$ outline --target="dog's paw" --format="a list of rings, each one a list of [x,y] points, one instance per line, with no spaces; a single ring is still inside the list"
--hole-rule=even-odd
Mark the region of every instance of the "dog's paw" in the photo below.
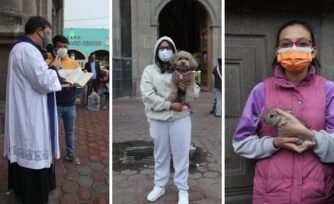
[[[194,93],[188,89],[186,92],[185,100],[184,100],[186,104],[191,104],[189,103],[193,102],[194,98]]]

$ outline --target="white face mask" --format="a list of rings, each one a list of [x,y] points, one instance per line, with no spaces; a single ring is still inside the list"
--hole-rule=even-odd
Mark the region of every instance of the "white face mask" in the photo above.
[[[164,50],[159,50],[158,52],[158,56],[161,60],[161,61],[165,62],[169,61],[173,54],[172,50],[162,49]]]
[[[67,48],[59,48],[57,51],[57,55],[62,58],[66,56],[68,51]]]

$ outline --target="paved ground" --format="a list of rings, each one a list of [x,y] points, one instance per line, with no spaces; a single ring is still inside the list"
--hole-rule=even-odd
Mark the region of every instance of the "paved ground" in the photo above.
[[[194,112],[192,116],[192,143],[201,151],[199,154],[200,159],[195,158],[190,169],[189,183],[190,189],[190,203],[199,204],[221,203],[221,119],[208,114],[211,109],[214,98],[213,93],[201,92],[200,98],[195,103],[193,107]],[[152,189],[154,172],[152,163],[142,164],[139,160],[137,165],[125,166],[127,165],[120,166],[118,161],[115,161],[116,157],[113,152],[113,156],[112,199],[112,204],[130,204],[149,203],[146,199],[147,193]],[[118,148],[126,142],[135,141],[131,144],[139,143],[138,144],[151,141],[148,132],[148,124],[144,112],[144,107],[140,99],[129,98],[113,99],[113,151]],[[168,204],[177,203],[177,190],[173,183],[173,173],[172,173],[166,190],[166,194],[154,203],[160,204],[164,203]]]
[[[77,113],[76,128],[75,130],[78,155],[81,161],[81,165],[76,166],[67,161],[63,158],[65,154],[64,133],[63,128],[61,128],[61,159],[56,161],[56,172],[57,188],[49,194],[49,200],[48,204],[103,204],[109,203],[109,110],[104,109],[97,112],[89,112],[82,107],[78,106]],[[21,202],[12,194],[6,196],[7,188],[7,161],[3,156],[3,136],[0,136],[0,194],[0,204],[20,204]]]

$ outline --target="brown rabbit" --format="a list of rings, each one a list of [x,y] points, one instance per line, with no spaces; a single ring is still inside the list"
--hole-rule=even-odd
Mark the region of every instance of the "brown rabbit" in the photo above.
[[[270,108],[264,115],[264,122],[269,125],[275,127],[281,126],[287,124],[289,119],[281,115],[277,112],[277,108]],[[300,138],[298,145],[305,145],[314,144],[314,142]],[[299,120],[300,123],[305,126],[305,123],[297,118],[296,116],[292,114],[292,111],[288,109],[286,109],[282,110],[290,114]]]

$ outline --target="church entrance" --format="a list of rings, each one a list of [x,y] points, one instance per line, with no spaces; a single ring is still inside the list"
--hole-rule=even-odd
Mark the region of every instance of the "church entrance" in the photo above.
[[[212,76],[211,51],[211,29],[210,31],[211,22],[210,18],[204,7],[198,2],[194,0],[172,0],[161,10],[159,17],[159,37],[168,36],[172,38],[175,43],[178,50],[184,50],[190,52],[196,59],[199,65],[196,69],[196,82],[200,85],[202,90],[211,91]]]

